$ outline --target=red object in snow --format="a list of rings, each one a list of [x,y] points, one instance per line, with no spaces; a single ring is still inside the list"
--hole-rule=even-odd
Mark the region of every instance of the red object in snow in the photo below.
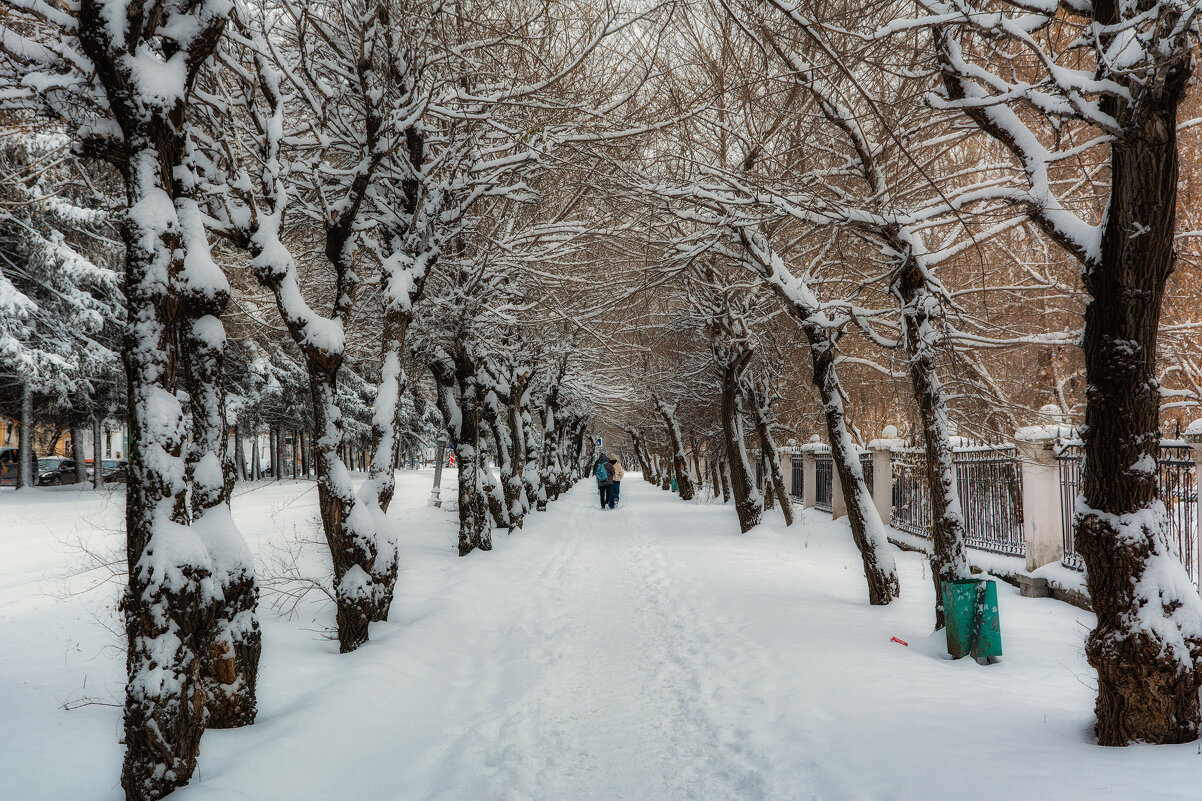
[[[908,643],[900,639],[895,636],[891,637],[891,642],[895,642],[900,644],[904,646],[908,646]]]

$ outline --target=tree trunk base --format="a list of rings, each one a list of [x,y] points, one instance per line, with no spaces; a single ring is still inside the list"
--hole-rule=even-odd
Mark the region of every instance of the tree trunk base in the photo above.
[[[252,725],[257,715],[257,698],[256,689],[258,664],[261,653],[261,635],[256,631],[255,636],[231,649],[223,644],[215,644],[210,659],[214,667],[213,673],[206,676],[206,704],[209,714],[207,729],[229,729]]]
[[[370,601],[349,601],[339,598],[336,615],[340,653],[349,653],[357,649],[368,641],[368,626],[370,619]]]
[[[218,729],[236,728],[253,724],[257,713],[257,674],[261,653],[261,632],[258,621],[254,619],[249,631],[238,632],[234,628],[234,621],[241,622],[240,616],[251,612],[257,607],[258,589],[252,576],[244,576],[242,580],[230,583],[224,590],[226,598],[218,628],[225,630],[207,649],[201,667],[209,716],[207,727]]]
[[[1183,665],[1165,656],[1163,644],[1141,631],[1125,632],[1098,628],[1092,632],[1086,645],[1090,664],[1098,669],[1098,693],[1095,710],[1098,744],[1106,746],[1123,746],[1133,742],[1157,744],[1177,744],[1198,740],[1200,719],[1199,698],[1200,675],[1193,664]]]

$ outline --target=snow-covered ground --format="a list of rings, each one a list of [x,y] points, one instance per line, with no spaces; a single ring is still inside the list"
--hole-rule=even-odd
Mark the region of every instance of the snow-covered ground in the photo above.
[[[1051,599],[1023,599],[1008,584],[999,586],[1005,657],[990,667],[946,659],[941,635],[930,635],[932,587],[920,556],[897,551],[904,597],[889,608],[869,608],[858,560],[846,524],[809,511],[789,530],[775,517],[748,535],[738,535],[732,507],[685,503],[632,477],[624,481],[621,509],[595,510],[595,491],[584,483],[512,536],[497,534],[495,551],[456,558],[453,515],[425,506],[431,473],[402,471],[393,513],[405,527],[400,583],[391,622],[374,626],[370,644],[346,657],[324,635],[334,613],[316,597],[303,601],[292,619],[276,619],[265,608],[259,720],[252,728],[205,733],[198,776],[174,797],[187,801],[371,799],[591,801],[753,801],[757,799],[1196,799],[1202,796],[1202,756],[1198,745],[1105,749],[1089,744],[1094,677],[1081,652],[1091,615]],[[119,800],[120,709],[98,703],[64,711],[85,700],[119,704],[124,670],[115,610],[116,582],[83,593],[104,571],[62,578],[92,558],[121,557],[120,499],[70,488],[0,492],[0,799],[18,801]],[[313,484],[285,482],[238,489],[233,512],[262,560],[276,566],[290,541],[319,537]],[[320,571],[321,549],[311,547],[299,561],[304,576]]]

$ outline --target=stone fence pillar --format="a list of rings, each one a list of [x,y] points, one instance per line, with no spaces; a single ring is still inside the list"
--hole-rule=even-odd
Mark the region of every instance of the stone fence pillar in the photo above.
[[[1030,426],[1017,430],[1015,440],[1022,473],[1022,499],[1023,533],[1026,551],[1026,567],[1029,572],[1046,564],[1058,562],[1063,555],[1063,514],[1060,491],[1060,477],[1054,447],[1058,436],[1045,426]]]
[[[892,451],[897,442],[897,429],[891,425],[883,429],[881,438],[871,441],[868,446],[872,456],[873,480],[871,489],[874,505],[884,525],[890,526],[892,516]]]

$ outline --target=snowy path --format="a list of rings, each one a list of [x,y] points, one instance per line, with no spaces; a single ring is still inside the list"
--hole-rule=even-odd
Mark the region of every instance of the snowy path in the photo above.
[[[765,798],[765,790],[756,759],[747,750],[745,731],[730,730],[701,695],[734,700],[723,688],[706,686],[708,676],[719,676],[732,659],[726,637],[712,624],[713,614],[670,567],[670,556],[647,522],[647,515],[632,510],[654,498],[653,489],[628,481],[626,507],[609,514],[593,507],[591,493],[577,493],[562,502],[571,514],[563,535],[571,538],[535,586],[517,627],[506,636],[524,641],[525,659],[538,668],[535,682],[507,700],[503,713],[459,737],[444,768],[447,775],[463,774],[474,743],[491,742],[482,763],[496,772],[482,777],[479,786],[449,787],[438,798],[631,799],[666,798]],[[763,698],[751,696],[751,704],[763,705]]]
[[[369,645],[345,657],[322,634],[333,614],[319,599],[303,605],[297,619],[277,620],[265,611],[259,718],[253,728],[205,733],[198,776],[174,801],[323,801],[340,798],[368,801],[949,801],[965,795],[1000,801],[1026,795],[1058,799],[1198,799],[1202,793],[1202,755],[1197,746],[1103,749],[1088,744],[1094,679],[1080,652],[1092,616],[1052,600],[1020,598],[1008,585],[999,587],[1005,657],[989,668],[947,660],[940,635],[930,634],[931,589],[922,558],[898,552],[903,597],[887,608],[870,608],[846,523],[809,511],[789,530],[774,515],[748,535],[739,535],[731,506],[683,502],[636,479],[624,481],[622,509],[598,511],[591,482],[581,484],[511,537],[498,532],[495,551],[456,557],[454,515],[425,506],[429,473],[402,473],[393,512],[406,531],[399,589],[390,622],[374,626]],[[29,494],[7,510],[26,524],[0,533],[0,584],[0,793],[2,801],[118,801],[120,710],[90,705],[69,713],[58,708],[68,698],[119,699],[123,668],[118,636],[96,622],[113,624],[112,586],[82,595],[56,594],[71,555],[60,544],[78,534],[98,551],[119,546],[120,505],[111,496]],[[315,500],[311,485],[284,482],[246,489],[233,511],[262,559],[289,536],[314,532]],[[60,769],[66,751],[73,770]]]

